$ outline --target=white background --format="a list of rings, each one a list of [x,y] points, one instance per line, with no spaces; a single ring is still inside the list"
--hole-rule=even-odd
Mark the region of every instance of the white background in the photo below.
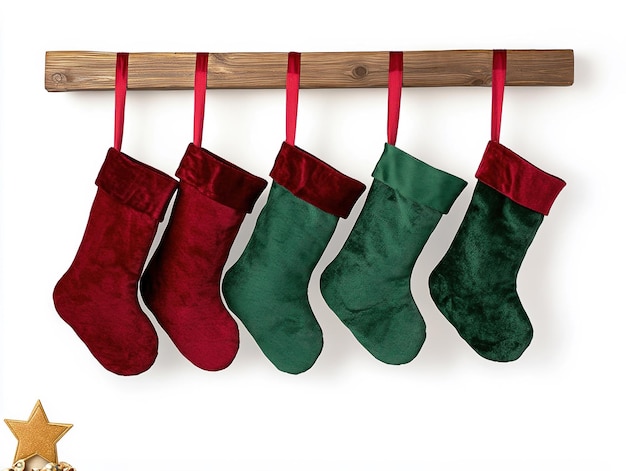
[[[62,2],[3,2],[0,8],[0,418],[26,419],[39,398],[51,421],[75,424],[58,445],[59,457],[83,471],[150,469],[273,470],[620,470],[625,469],[624,444],[624,290],[623,207],[625,72],[623,17],[615,1],[439,2],[381,2],[295,1],[161,2],[118,0],[95,4],[69,0]],[[136,377],[119,377],[103,369],[53,309],[51,291],[75,255],[95,192],[94,179],[113,140],[113,92],[48,93],[44,88],[45,50],[162,51],[347,51],[459,49],[575,49],[576,73],[573,87],[506,88],[501,143],[568,183],[535,238],[519,273],[518,291],[535,329],[534,341],[520,360],[507,364],[492,363],[474,353],[436,309],[427,290],[427,277],[448,247],[465,212],[475,182],[474,174],[490,134],[490,89],[481,87],[404,89],[398,147],[470,182],[428,242],[411,278],[413,294],[427,324],[428,338],[417,358],[406,366],[388,366],[372,358],[326,306],[319,293],[319,274],[339,250],[363,205],[364,195],[349,218],[342,221],[313,275],[309,297],[326,339],[322,354],[311,370],[295,377],[276,370],[242,327],[240,352],[231,366],[220,372],[203,372],[184,359],[160,328],[160,353],[152,369]],[[386,90],[303,90],[300,96],[297,144],[367,185],[386,138]],[[204,146],[266,179],[284,136],[284,91],[208,91]],[[192,135],[192,91],[130,92],[128,96],[123,151],[172,175]],[[226,267],[239,256],[267,197],[267,189],[239,233]],[[0,467],[10,466],[17,443],[9,429],[0,423]]]

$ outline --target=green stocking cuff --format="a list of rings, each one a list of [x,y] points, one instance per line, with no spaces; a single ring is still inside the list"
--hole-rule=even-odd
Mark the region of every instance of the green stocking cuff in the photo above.
[[[413,201],[429,207],[443,214],[447,214],[456,199],[467,184],[467,182],[455,176],[433,167],[419,160],[390,144],[386,143],[383,153],[373,172],[372,176],[397,191],[405,197]]]

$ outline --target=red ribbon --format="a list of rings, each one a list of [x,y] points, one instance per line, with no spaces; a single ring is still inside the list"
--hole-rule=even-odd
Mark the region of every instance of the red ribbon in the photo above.
[[[124,122],[124,115],[128,76],[128,53],[118,53],[116,60],[115,91],[115,113],[114,136],[114,148],[119,151],[121,150]]]
[[[301,54],[297,52],[290,52],[288,55],[288,63],[286,81],[286,142],[291,145],[295,145],[295,139],[298,105],[298,100],[300,81],[300,64]]]
[[[403,52],[389,52],[389,59],[388,96],[388,112],[387,135],[388,144],[395,145],[397,136],[399,119],[400,105],[403,77]]]
[[[494,50],[493,53],[492,78],[492,117],[491,140],[499,143],[500,135],[503,101],[503,97],[506,79],[507,55],[507,50]]]
[[[201,147],[202,143],[203,128],[205,108],[207,81],[208,57],[208,53],[196,53],[196,62],[194,86],[194,127],[193,142],[196,147]]]

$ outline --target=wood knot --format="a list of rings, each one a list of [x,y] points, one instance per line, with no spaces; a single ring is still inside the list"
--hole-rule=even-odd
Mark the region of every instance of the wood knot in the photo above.
[[[483,77],[477,77],[471,78],[473,77],[468,77],[469,84],[472,86],[491,86],[491,78]]]
[[[352,70],[352,76],[356,79],[362,79],[366,77],[368,73],[368,70],[366,66],[362,65],[356,65]]]
[[[61,73],[54,73],[51,78],[54,83],[58,84],[67,82],[67,76]]]

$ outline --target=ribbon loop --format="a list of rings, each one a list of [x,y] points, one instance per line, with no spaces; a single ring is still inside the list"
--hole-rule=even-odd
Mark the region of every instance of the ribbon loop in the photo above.
[[[290,52],[288,55],[288,63],[286,81],[286,142],[291,145],[295,145],[295,139],[297,116],[300,79],[300,64],[301,54],[297,52]]]
[[[388,90],[388,109],[387,140],[388,143],[395,146],[397,136],[399,119],[400,105],[403,77],[403,52],[394,52],[389,52],[389,67]]]
[[[492,78],[492,112],[491,135],[491,140],[499,143],[500,135],[503,101],[503,97],[506,79],[507,57],[507,50],[494,50],[493,53]]]
[[[128,80],[128,53],[118,53],[116,59],[115,92],[114,147],[117,151],[120,151],[122,142],[124,122],[124,115],[126,95]]]
[[[196,63],[194,85],[194,125],[193,142],[196,147],[201,147],[202,143],[203,128],[205,108],[207,81],[208,57],[208,53],[196,53]]]

